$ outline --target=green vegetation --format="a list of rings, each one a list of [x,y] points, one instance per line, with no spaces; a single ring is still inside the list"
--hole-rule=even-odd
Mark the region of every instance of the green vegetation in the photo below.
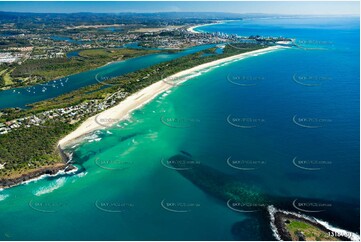
[[[11,47],[18,47],[29,46],[30,44],[28,40],[15,38],[10,37],[10,38],[5,39],[1,39],[0,42],[0,49]]]
[[[112,61],[122,60],[153,53],[160,52],[159,50],[129,49],[92,49],[88,50],[83,50],[79,52],[79,56],[68,58],[54,58],[50,59],[28,60],[20,65],[13,64],[14,68],[10,71],[0,74],[3,80],[0,84],[0,88],[7,87],[15,87],[29,85],[44,82],[89,70],[94,69]]]
[[[34,104],[28,110],[14,109],[9,109],[3,110],[2,122],[24,117],[41,112],[57,108],[67,107],[81,103],[90,100],[98,99],[102,100],[117,91],[121,91],[133,93],[162,79],[183,70],[205,63],[222,58],[261,48],[264,47],[257,45],[244,45],[243,48],[235,48],[228,46],[224,49],[224,53],[218,55],[203,57],[204,51],[183,57],[169,62],[163,63],[122,76],[108,80],[108,84],[114,84],[107,86],[107,83],[91,85],[49,100],[42,101]],[[11,171],[28,168],[28,164],[32,164],[29,167],[46,165],[46,164],[59,161],[59,156],[55,151],[57,143],[61,137],[75,129],[76,126],[60,122],[48,121],[45,127],[36,127],[14,130],[8,134],[0,136],[0,163],[6,163],[6,168],[0,172],[0,178],[5,176],[7,172],[12,173]],[[85,51],[81,54],[84,56],[98,55],[106,56],[104,59],[119,57],[120,53],[124,56],[128,54],[133,55],[140,52],[120,52],[110,53],[106,50],[96,50],[97,53]],[[229,191],[233,194],[243,194],[248,197],[255,195],[248,194],[237,185],[228,184],[225,189]],[[230,194],[226,196],[230,199]]]
[[[26,110],[12,109],[3,110],[3,112],[7,114],[5,119],[9,121],[18,118],[56,108],[61,108],[75,105],[88,100],[97,99],[103,99],[115,92],[121,90],[126,92],[133,93],[166,77],[195,66],[219,59],[246,52],[262,48],[260,45],[246,44],[240,44],[235,48],[231,46],[226,46],[222,54],[204,57],[201,56],[210,50],[202,51],[173,60],[172,61],[159,64],[134,72],[118,77],[113,78],[102,84],[95,84],[64,94],[52,99],[42,101],[31,105],[31,109]]]
[[[61,122],[49,121],[41,126],[33,126],[29,128],[25,128],[14,130],[8,134],[0,135],[0,163],[2,164],[6,163],[6,169],[0,169],[0,178],[12,177],[14,174],[18,175],[30,169],[38,168],[56,163],[63,162],[56,148],[57,141],[69,132],[74,129],[74,125],[67,124]]]
[[[210,48],[204,51],[205,54],[215,54],[215,51],[218,49],[215,47],[211,48]]]
[[[304,236],[305,240],[322,241],[338,241],[338,239],[329,235],[329,234],[323,231],[309,223],[299,220],[291,219],[286,223],[286,227],[291,235],[293,241],[294,240],[300,240],[299,235]]]
[[[5,71],[3,75],[2,76],[3,81],[5,86],[8,86],[13,84],[11,76],[10,77],[12,70],[13,72],[13,69],[9,71]]]

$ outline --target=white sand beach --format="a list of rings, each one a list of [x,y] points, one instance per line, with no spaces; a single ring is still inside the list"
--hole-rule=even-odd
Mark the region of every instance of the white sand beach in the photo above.
[[[153,99],[160,94],[174,87],[174,80],[180,79],[184,82],[188,78],[184,78],[210,68],[219,66],[221,64],[232,62],[251,56],[255,56],[264,53],[270,52],[282,48],[287,48],[280,46],[273,46],[265,48],[224,58],[207,63],[199,65],[189,69],[177,73],[161,80],[131,95],[117,105],[102,112],[89,118],[80,125],[77,129],[60,140],[58,144],[63,148],[79,141],[78,139],[91,132],[96,130],[103,129],[124,119],[134,110],[139,108]],[[107,126],[100,124],[99,119],[103,119],[107,120]]]
[[[186,30],[192,33],[201,33],[199,32],[194,29],[199,27],[213,25],[223,23],[226,21],[218,21],[214,23],[205,24],[197,25],[189,28]]]
[[[238,21],[236,20],[221,20],[223,21],[219,21],[212,23],[197,25],[189,28],[186,30],[192,33],[202,33],[197,31],[196,32],[195,28],[206,26],[220,24],[228,22]]]

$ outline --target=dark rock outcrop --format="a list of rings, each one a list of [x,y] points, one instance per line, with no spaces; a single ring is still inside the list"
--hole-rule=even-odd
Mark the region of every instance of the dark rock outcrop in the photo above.
[[[65,164],[61,165],[52,167],[39,168],[38,170],[32,171],[26,174],[24,174],[18,177],[12,178],[1,178],[0,181],[0,188],[6,188],[18,185],[24,182],[29,180],[34,179],[43,175],[54,175],[63,170],[67,172],[71,171],[77,168],[72,165]]]

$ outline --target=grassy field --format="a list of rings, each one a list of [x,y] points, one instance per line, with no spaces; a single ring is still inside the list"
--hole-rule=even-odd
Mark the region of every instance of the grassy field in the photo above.
[[[286,226],[291,235],[292,239],[292,240],[297,241],[299,236],[296,234],[302,233],[307,241],[338,241],[338,239],[334,237],[331,236],[325,232],[314,226],[306,222],[298,220],[290,220],[290,222],[285,224],[287,225]]]
[[[9,68],[3,68],[5,69],[1,69],[0,72],[0,76],[4,74],[8,69]]]
[[[5,86],[9,86],[13,84],[13,81],[11,77],[11,72],[15,69],[11,69],[11,70],[4,72],[3,76],[4,84]]]

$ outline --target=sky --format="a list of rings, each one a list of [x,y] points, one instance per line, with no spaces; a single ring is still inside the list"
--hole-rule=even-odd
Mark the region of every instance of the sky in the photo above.
[[[237,2],[197,1],[199,2],[165,1],[160,2],[152,1],[104,2],[89,2],[85,1],[79,2],[70,1],[54,2],[16,2],[12,1],[6,2],[0,1],[0,11],[25,12],[50,13],[70,13],[83,12],[106,13],[129,12],[219,12],[242,13],[255,13],[278,14],[301,14],[324,15],[359,15],[360,7],[358,1],[349,2],[345,1],[339,2],[332,1],[312,2],[308,1],[304,2],[289,1],[291,2],[281,1],[274,2],[268,1],[255,1],[251,2],[243,1]]]

